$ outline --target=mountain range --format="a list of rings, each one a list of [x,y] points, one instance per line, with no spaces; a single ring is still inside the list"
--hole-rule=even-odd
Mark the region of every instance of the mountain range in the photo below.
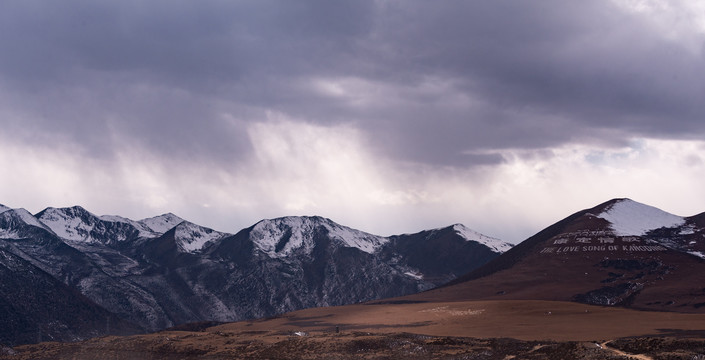
[[[484,264],[509,249],[513,245],[477,233],[459,224],[412,234],[381,237],[343,226],[323,217],[286,217],[261,221],[234,234],[223,233],[188,222],[171,213],[137,221],[118,216],[96,216],[82,207],[48,208],[36,214],[0,205],[0,317],[5,325],[0,332],[0,342],[9,345],[47,340],[71,341],[107,334],[129,334],[163,329],[190,322],[224,322],[264,317],[304,308],[349,304],[416,293],[444,284]]]
[[[178,254],[160,261],[148,276],[163,274],[165,269],[182,274],[193,252],[210,256],[194,263],[208,270],[214,260],[235,264],[232,273],[261,262],[289,272],[291,289],[277,295],[298,294],[298,288],[322,278],[339,279],[345,271],[355,284],[381,272],[353,274],[358,263],[370,264],[365,255],[349,257],[341,252],[372,255],[380,269],[394,269],[406,280],[416,279],[416,290],[425,288],[424,281],[442,284],[430,290],[402,296],[337,307],[310,307],[278,316],[220,324],[191,324],[145,336],[99,338],[75,343],[46,343],[3,349],[7,359],[61,358],[65,359],[109,357],[118,359],[206,357],[216,359],[245,358],[501,358],[544,359],[701,358],[705,339],[702,325],[705,320],[705,213],[683,218],[629,199],[614,199],[573,214],[511,248],[458,225],[414,234],[382,238],[363,233],[351,238],[350,230],[321,218],[288,218],[265,220],[223,241],[202,237],[188,244],[204,244],[197,250],[188,251],[174,229],[155,239],[136,238],[145,245],[139,251],[150,256]],[[111,316],[87,302],[92,300],[62,283],[52,285],[50,275],[35,278],[18,276],[7,283],[22,287],[22,282],[31,280],[37,301],[47,300],[46,294],[76,295],[72,302],[81,315]],[[452,263],[463,257],[461,247],[482,246],[504,253],[459,277],[444,275],[463,271]],[[241,284],[257,296],[272,304],[282,298],[258,292],[266,288],[254,280],[245,280]],[[34,271],[19,256],[3,253],[5,266]],[[298,268],[265,259],[296,259]],[[224,283],[229,275],[202,270]],[[225,254],[251,254],[236,261],[225,259]],[[220,283],[203,287],[207,290],[234,288]],[[322,287],[321,294],[341,294],[341,290]],[[322,251],[333,264],[316,263]],[[125,331],[129,323],[111,322]],[[189,285],[193,276],[178,275]],[[352,294],[364,290],[351,284]],[[67,327],[76,326],[63,317]],[[29,320],[43,318],[46,311]],[[381,277],[388,279],[394,275],[388,272]]]

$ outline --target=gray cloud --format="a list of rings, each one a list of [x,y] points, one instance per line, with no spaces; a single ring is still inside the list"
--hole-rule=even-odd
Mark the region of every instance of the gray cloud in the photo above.
[[[665,40],[638,18],[620,12],[609,4],[556,2],[542,5],[501,1],[481,4],[462,2],[443,8],[430,5],[413,13],[411,18],[398,21],[402,26],[391,43],[402,48],[399,53],[417,54],[413,69],[455,80],[458,86],[457,90],[482,102],[484,111],[450,115],[454,119],[464,119],[465,126],[449,126],[453,131],[468,133],[470,142],[482,147],[541,147],[591,136],[604,136],[603,128],[612,129],[616,139],[628,136],[686,136],[694,131],[702,135],[703,100],[705,96],[702,78],[692,77],[703,64],[702,53],[690,54],[684,49]],[[429,121],[430,114],[416,121]],[[440,118],[451,111],[438,112]]]
[[[678,138],[701,137],[705,131],[705,86],[699,74],[704,65],[702,48],[695,53],[664,37],[640,17],[622,11],[609,2],[481,2],[345,1],[226,1],[16,2],[0,4],[0,76],[5,110],[22,116],[0,120],[37,144],[74,143],[92,156],[111,157],[116,147],[127,141],[166,157],[179,156],[229,163],[246,156],[251,149],[245,130],[254,121],[266,121],[271,110],[294,119],[323,125],[352,124],[363,131],[378,154],[403,161],[460,166],[499,163],[501,157],[481,154],[480,150],[508,148],[538,149],[573,142],[623,143],[631,136]],[[342,82],[343,93],[334,96],[317,90],[315,81]]]

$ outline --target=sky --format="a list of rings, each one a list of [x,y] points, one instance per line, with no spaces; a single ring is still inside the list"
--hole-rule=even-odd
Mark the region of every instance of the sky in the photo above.
[[[165,1],[26,1],[0,2],[0,204],[37,212],[47,207],[81,206],[98,215],[120,215],[138,220],[168,212],[220,231],[235,232],[262,219],[293,215],[320,215],[351,227],[379,235],[408,233],[460,223],[484,234],[517,243],[570,214],[614,198],[627,197],[685,217],[705,210],[705,1],[686,0],[522,1],[311,0]]]

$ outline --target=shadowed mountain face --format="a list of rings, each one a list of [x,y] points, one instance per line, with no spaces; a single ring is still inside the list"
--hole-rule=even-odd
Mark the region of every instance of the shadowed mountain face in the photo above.
[[[185,323],[203,321],[231,321],[269,316],[302,308],[348,304],[415,293],[438,286],[495,258],[510,245],[474,232],[461,225],[386,238],[347,228],[322,217],[289,217],[262,221],[233,235],[219,232],[190,223],[172,214],[136,221],[116,216],[97,216],[80,207],[58,209],[50,207],[34,216],[25,210],[0,206],[0,254],[11,264],[0,268],[3,284],[0,300],[0,315],[7,324],[0,340],[10,344],[52,339],[65,341],[105,334],[157,330]],[[31,311],[35,309],[55,309],[51,312]]]
[[[424,278],[438,285],[443,284],[467,273],[469,264],[483,264],[493,257],[491,253],[502,253],[510,249],[512,245],[500,241],[474,232],[459,224],[444,228],[424,231],[414,234],[394,236],[390,237],[388,246],[383,247],[380,253],[387,261],[394,262],[396,257],[402,258],[410,266],[415,268],[424,269]],[[467,242],[468,237],[476,240]]]
[[[703,214],[684,218],[626,199],[616,199],[577,213],[545,229],[487,264],[441,288],[415,297],[426,299],[519,299],[572,301],[600,305],[614,305],[640,309],[686,312],[705,312],[705,229],[703,225]]]
[[[0,343],[10,345],[40,341],[73,341],[103,334],[107,332],[113,334],[128,334],[141,331],[141,328],[118,317],[91,301],[75,289],[64,284],[27,261],[0,247],[0,318],[2,322],[0,329]]]

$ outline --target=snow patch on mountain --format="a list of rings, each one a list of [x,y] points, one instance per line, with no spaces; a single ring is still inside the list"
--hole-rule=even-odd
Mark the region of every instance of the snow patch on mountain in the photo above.
[[[509,243],[502,241],[498,239],[487,236],[468,228],[461,224],[453,224],[453,230],[468,241],[474,241],[484,245],[496,252],[503,253],[507,251],[513,247],[513,245]]]
[[[615,235],[622,236],[640,236],[646,234],[648,231],[664,227],[669,228],[677,227],[682,225],[686,222],[685,218],[671,214],[657,208],[636,202],[629,199],[624,199],[616,202],[610,206],[597,216],[610,222]]]
[[[314,247],[316,235],[320,232],[326,234],[330,238],[338,241],[347,247],[353,247],[370,254],[375,252],[379,247],[388,241],[388,239],[342,226],[328,219],[317,217],[286,217],[276,219],[259,221],[252,229],[249,236],[259,249],[274,258],[286,257],[297,249],[303,249],[304,253],[310,253]]]
[[[417,280],[423,280],[423,274],[418,273],[416,272],[408,271],[403,274],[406,275]]]
[[[170,230],[184,221],[185,220],[171,213],[167,213],[162,215],[150,218],[145,219],[138,221],[138,223],[145,226],[150,230],[155,233],[159,234],[163,234]]]
[[[702,259],[705,259],[705,254],[701,253],[703,252],[695,251],[689,251],[688,253],[692,255],[696,256]]]
[[[10,210],[12,209],[8,207],[1,204],[0,205],[0,213]]]
[[[680,229],[679,235],[691,235],[695,233],[697,229],[694,225],[690,225],[688,226],[684,226],[684,227]]]
[[[175,237],[177,245],[182,252],[195,253],[201,250],[208,243],[229,235],[230,234],[223,233],[191,223],[187,221],[183,221],[175,227]]]

